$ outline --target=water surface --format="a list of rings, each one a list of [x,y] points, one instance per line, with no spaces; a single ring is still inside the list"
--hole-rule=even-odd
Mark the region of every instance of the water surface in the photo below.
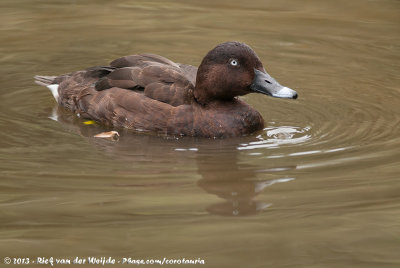
[[[116,258],[129,257],[138,259],[169,258],[204,259],[207,267],[400,267],[400,261],[400,150],[400,3],[394,0],[372,1],[251,1],[172,1],[19,1],[3,0],[0,4],[1,15],[0,34],[0,128],[0,257],[28,257],[34,260],[39,256],[66,258],[95,256]],[[49,91],[33,83],[33,75],[55,75],[104,64],[119,56],[147,52],[160,54],[178,62],[198,65],[205,54],[217,44],[229,40],[247,42],[257,52],[268,72],[282,84],[298,90],[299,100],[274,99],[255,94],[242,97],[265,117],[265,129],[251,136],[222,140],[170,137],[124,132],[117,142],[96,139],[92,136],[108,129],[100,125],[89,125],[69,112],[57,107]]]

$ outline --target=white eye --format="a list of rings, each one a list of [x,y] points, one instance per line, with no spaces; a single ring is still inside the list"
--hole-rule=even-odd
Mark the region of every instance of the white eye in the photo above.
[[[231,65],[233,66],[237,66],[238,65],[238,61],[234,59],[233,58],[230,62]]]

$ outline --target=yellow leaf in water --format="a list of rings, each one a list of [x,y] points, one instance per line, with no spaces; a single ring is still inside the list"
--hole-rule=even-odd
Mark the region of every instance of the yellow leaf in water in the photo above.
[[[92,120],[88,120],[90,121],[84,121],[83,124],[87,125],[96,124],[96,122]]]
[[[108,139],[113,141],[117,141],[119,136],[120,136],[118,132],[116,131],[111,131],[109,132],[104,132],[94,135],[94,137],[99,138],[103,138]]]

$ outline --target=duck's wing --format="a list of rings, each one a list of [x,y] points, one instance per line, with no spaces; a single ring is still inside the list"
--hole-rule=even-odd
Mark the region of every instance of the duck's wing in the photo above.
[[[162,56],[153,54],[141,54],[137,55],[131,55],[122,57],[115,60],[110,63],[110,66],[117,68],[128,67],[136,66],[137,67],[142,67],[153,64],[154,63],[160,63],[165,65],[169,65],[174,67],[178,67],[180,66],[176,63]]]
[[[191,81],[194,86],[196,83],[197,72],[198,68],[194,66],[185,64],[178,64],[180,68],[187,78]]]
[[[161,56],[149,54],[137,55],[126,56],[115,60],[110,64],[112,68],[116,68],[111,73],[101,78],[95,85],[96,90],[100,91],[115,87],[139,91],[143,91],[144,95],[150,98],[175,106],[189,103],[192,99],[192,91],[194,87],[194,83],[193,74],[189,73],[187,65],[180,65],[169,60]],[[198,69],[192,66],[191,70]]]
[[[137,67],[143,67],[154,64],[155,62],[176,68],[178,68],[185,76],[185,77],[191,81],[193,85],[195,85],[197,72],[198,68],[194,66],[180,63],[176,63],[162,56],[153,54],[141,54],[139,55],[135,55],[125,56],[115,60],[111,62],[111,66],[115,68],[132,67],[136,66]]]

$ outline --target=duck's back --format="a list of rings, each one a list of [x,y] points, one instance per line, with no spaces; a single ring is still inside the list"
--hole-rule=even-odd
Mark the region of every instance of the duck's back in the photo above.
[[[132,55],[119,58],[111,62],[110,66],[99,66],[55,77],[51,77],[47,83],[59,85],[58,90],[60,97],[58,102],[65,107],[74,111],[78,107],[74,107],[79,99],[88,95],[96,95],[98,91],[108,90],[112,88],[119,88],[133,91],[137,93],[142,94],[148,98],[174,106],[174,107],[185,104],[190,104],[193,100],[193,92],[197,69],[196,67],[188,65],[175,63],[161,56],[149,54],[144,54],[140,55]],[[43,78],[37,76],[37,80]]]
[[[176,63],[162,56],[150,54],[141,54],[122,57],[111,62],[110,67],[115,68],[111,73],[99,79],[95,86],[96,90],[99,91],[115,87],[133,90],[143,93],[146,97],[169,104],[173,106],[178,106],[184,104],[189,104],[193,99],[193,91],[195,83],[197,68],[193,66]]]

